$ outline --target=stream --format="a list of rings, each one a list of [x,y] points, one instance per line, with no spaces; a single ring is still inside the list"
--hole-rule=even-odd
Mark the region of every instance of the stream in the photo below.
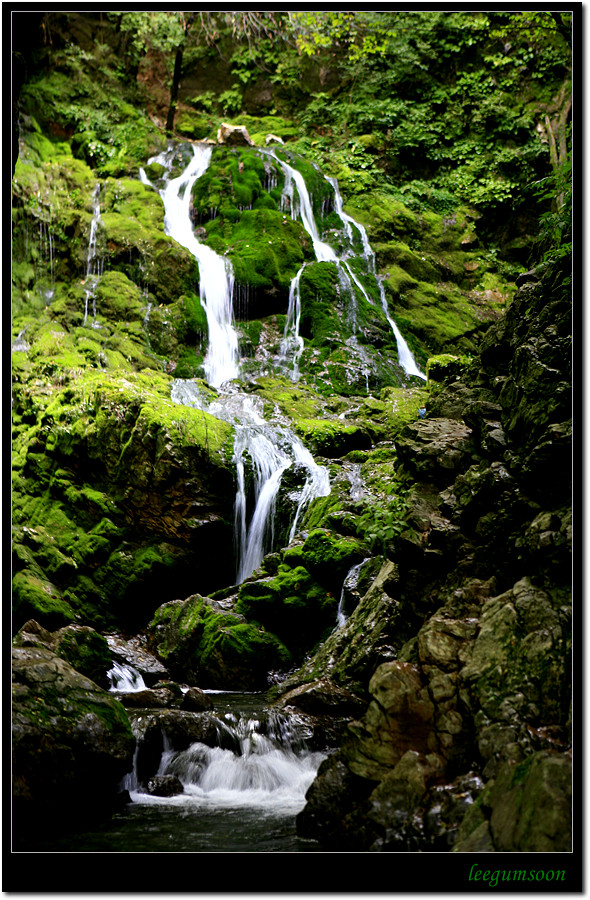
[[[44,852],[322,852],[318,842],[297,838],[294,819],[304,804],[304,796],[325,754],[307,751],[303,732],[296,722],[286,717],[268,718],[263,714],[264,694],[250,693],[210,692],[221,724],[220,737],[224,747],[208,747],[198,742],[181,752],[165,751],[160,765],[159,774],[176,774],[183,783],[184,792],[170,797],[153,796],[132,788],[133,775],[127,776],[131,801],[108,822],[70,835],[46,839],[38,849]],[[127,678],[126,687],[131,690],[142,689],[128,669],[123,675],[120,668],[117,683],[121,688],[123,676]]]

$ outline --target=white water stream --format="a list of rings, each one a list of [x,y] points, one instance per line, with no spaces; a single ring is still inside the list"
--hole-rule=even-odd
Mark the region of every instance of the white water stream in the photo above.
[[[324,754],[308,751],[305,740],[306,731],[295,716],[266,712],[261,714],[227,712],[217,717],[220,741],[231,742],[233,748],[211,747],[199,742],[193,744],[185,751],[164,753],[159,773],[176,775],[183,784],[184,792],[172,800],[179,805],[194,804],[225,807],[250,806],[272,808],[285,814],[294,814],[303,806],[307,789],[313,780]]]
[[[98,252],[98,238],[99,228],[102,224],[100,209],[100,195],[101,187],[97,182],[92,198],[93,214],[91,222],[87,258],[86,274],[84,283],[85,297],[85,307],[83,325],[87,323],[89,302],[92,299],[93,327],[98,327],[96,320],[96,287],[102,274],[104,262]]]
[[[363,254],[371,273],[375,278],[379,287],[382,307],[384,313],[396,339],[399,363],[406,373],[426,380],[426,376],[417,365],[405,339],[390,314],[382,280],[377,276],[374,252],[371,248],[365,228],[344,212],[342,198],[335,178],[326,178],[334,189],[336,210],[339,216],[345,225],[351,243],[353,239],[352,227],[356,228],[361,237],[363,248]],[[358,280],[353,276],[356,284],[367,298],[366,292]]]
[[[314,497],[327,496],[330,492],[329,474],[326,468],[317,464],[310,453],[292,431],[282,424],[269,422],[263,417],[263,403],[259,397],[234,390],[221,394],[212,402],[207,401],[197,384],[189,380],[177,379],[173,382],[171,398],[174,402],[202,410],[233,425],[235,431],[234,454],[237,476],[237,487],[235,505],[235,526],[238,561],[237,583],[241,583],[260,565],[265,554],[272,548],[274,509],[283,473],[291,467],[299,471],[304,483],[298,495],[288,541],[293,540],[302,512]],[[254,474],[253,512],[248,517],[248,503],[245,468],[247,458],[251,462]]]
[[[193,155],[183,172],[175,178],[167,180],[160,192],[165,206],[164,224],[166,233],[187,249],[198,261],[200,276],[200,299],[207,316],[209,344],[204,364],[206,379],[210,385],[217,388],[227,381],[239,377],[238,337],[234,327],[233,306],[234,277],[230,261],[199,242],[194,234],[190,213],[191,192],[195,181],[207,170],[211,156],[211,147],[203,144],[191,144]],[[158,162],[170,170],[174,154],[170,149],[148,161]],[[140,175],[142,182],[151,184],[142,169]]]
[[[191,157],[184,171],[175,178],[167,177],[160,192],[165,206],[165,232],[191,252],[199,264],[201,301],[207,313],[209,344],[204,366],[207,382],[219,391],[214,401],[207,398],[194,381],[175,379],[170,399],[231,423],[235,431],[234,462],[236,469],[235,534],[238,565],[235,583],[240,583],[256,570],[273,544],[274,509],[284,473],[290,468],[299,474],[302,487],[294,495],[288,542],[295,536],[303,511],[313,498],[330,494],[329,471],[318,465],[299,439],[277,417],[273,422],[265,419],[262,398],[241,391],[233,381],[239,377],[238,339],[233,320],[233,274],[230,263],[199,242],[194,235],[190,212],[191,188],[208,167],[212,148],[193,144]],[[147,805],[188,806],[271,808],[291,815],[304,806],[306,792],[324,755],[309,752],[291,717],[261,718],[255,715],[227,713],[220,721],[220,735],[230,732],[235,746],[228,750],[222,739],[216,748],[197,742],[181,753],[165,750],[158,773],[176,775],[183,784],[183,793],[164,798],[132,790],[132,799]],[[284,199],[288,200],[292,217],[299,217],[312,240],[317,261],[335,262],[354,303],[355,285],[372,302],[345,258],[339,259],[333,249],[319,238],[308,191],[301,173],[277,159],[285,174]],[[298,331],[301,312],[299,285],[303,266],[291,283],[288,318],[279,356],[292,361],[292,377],[299,378],[298,363],[304,345]],[[338,210],[352,244],[353,224],[362,236],[366,259],[375,267],[364,229],[343,213],[337,185],[333,184]],[[350,570],[342,590],[337,623],[345,622],[345,588],[357,578],[360,565]],[[170,174],[175,153],[171,148],[156,158]],[[117,673],[119,685],[125,683],[133,691],[133,682],[123,682],[123,673]],[[252,467],[251,487],[248,491],[247,464]],[[355,339],[356,318],[353,314],[351,340]],[[362,489],[351,476],[351,491]],[[139,174],[144,183],[151,184],[143,171]],[[400,351],[400,364],[409,363]]]
[[[389,312],[387,300],[381,279],[377,276],[374,253],[370,245],[365,228],[344,212],[342,199],[336,179],[325,176],[334,191],[334,199],[336,211],[344,226],[350,246],[349,252],[339,258],[330,245],[320,239],[315,220],[310,196],[303,175],[270,151],[271,155],[281,167],[285,175],[285,184],[283,190],[283,207],[289,210],[293,219],[299,218],[312,241],[317,261],[329,261],[337,264],[343,288],[351,298],[350,324],[352,332],[351,346],[362,359],[361,347],[356,339],[356,304],[353,284],[358,288],[368,303],[372,301],[362,283],[347,260],[347,256],[355,255],[352,249],[354,237],[353,228],[359,232],[363,246],[363,257],[379,287],[383,311],[396,339],[399,363],[406,373],[426,380],[426,376],[417,365],[407,343]],[[292,364],[291,378],[296,382],[299,378],[299,360],[304,348],[303,341],[299,334],[299,325],[301,312],[299,283],[305,264],[298,272],[291,285],[288,314],[278,362],[283,365],[291,356]],[[366,372],[367,380],[369,370],[367,366]]]
[[[113,665],[107,674],[111,683],[110,690],[114,692],[129,693],[142,691],[146,689],[146,685],[142,676],[134,667],[118,663],[113,660]]]
[[[193,184],[207,169],[211,156],[211,146],[194,144],[191,148],[192,156],[183,172],[175,178],[166,178],[160,193],[165,207],[165,231],[198,259],[201,300],[207,314],[209,341],[204,367],[207,383],[219,390],[218,398],[212,403],[206,401],[193,382],[178,380],[174,382],[171,395],[173,401],[202,410],[232,424],[235,430],[234,454],[237,482],[235,509],[235,531],[238,562],[237,583],[241,583],[259,566],[265,553],[272,547],[275,504],[283,473],[292,466],[304,470],[304,484],[299,496],[291,531],[293,535],[303,509],[314,497],[327,495],[330,491],[327,470],[317,464],[298,438],[284,426],[265,422],[260,399],[240,392],[226,383],[239,377],[238,339],[233,320],[233,273],[230,262],[199,242],[194,235],[190,212],[190,199]],[[254,472],[254,508],[249,517],[245,469],[248,459]],[[149,161],[158,161],[170,173],[174,158],[173,147]],[[139,174],[144,183],[151,184],[143,169]]]

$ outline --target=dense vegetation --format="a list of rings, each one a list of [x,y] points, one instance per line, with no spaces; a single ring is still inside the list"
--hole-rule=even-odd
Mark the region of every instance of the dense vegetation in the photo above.
[[[13,626],[19,651],[38,640],[45,658],[94,678],[107,657],[102,634],[140,632],[174,678],[209,687],[266,690],[269,670],[290,676],[272,697],[326,678],[369,708],[398,661],[410,701],[424,716],[416,742],[419,767],[394,776],[434,804],[428,785],[462,777],[470,766],[488,783],[460,835],[459,817],[440,844],[412,831],[365,823],[367,804],[401,762],[396,749],[380,769],[363,768],[355,752],[374,739],[370,716],[334,759],[350,802],[332,840],[394,850],[417,840],[421,849],[449,849],[455,837],[486,849],[527,849],[537,839],[490,836],[500,766],[556,751],[561,785],[571,733],[569,602],[571,386],[572,119],[572,14],[565,11],[141,11],[13,12],[12,372],[13,376]],[[160,186],[186,167],[195,141],[213,147],[210,164],[192,190],[190,214],[199,241],[232,263],[242,385],[271,419],[288,425],[329,471],[331,491],[307,507],[294,541],[288,534],[301,474],[286,472],[278,499],[272,549],[252,576],[236,586],[234,426],[208,411],[218,394],[203,378],[209,326],[195,258],[165,232]],[[286,163],[304,175],[320,237],[338,250],[336,261],[316,261],[312,238],[285,205]],[[299,379],[280,360],[295,276],[301,302]],[[346,628],[332,631],[347,572],[364,566],[347,600],[355,610]],[[171,402],[173,379],[193,379],[204,400],[200,409]],[[394,317],[425,378],[406,374],[386,310]],[[357,233],[345,237],[332,180],[338,182],[345,213],[366,229],[372,257]],[[250,141],[237,145],[217,141],[221,124],[246,127]],[[107,704],[98,723],[117,717],[123,756],[130,739],[122,712]],[[508,680],[487,668],[490,658],[511,668]],[[316,837],[313,809],[302,826]],[[364,494],[353,496],[354,478],[363,482]]]

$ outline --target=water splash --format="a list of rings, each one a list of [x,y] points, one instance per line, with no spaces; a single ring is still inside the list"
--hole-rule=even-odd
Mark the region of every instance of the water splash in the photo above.
[[[111,683],[110,691],[123,692],[138,692],[146,689],[146,685],[142,676],[134,667],[118,663],[114,661],[113,666],[107,673]]]
[[[306,793],[325,754],[309,751],[306,744],[307,729],[296,717],[277,712],[263,711],[259,716],[229,713],[217,721],[224,745],[212,747],[198,741],[181,752],[168,751],[163,754],[158,773],[174,775],[182,782],[184,793],[170,798],[151,797],[140,793],[132,793],[132,799],[138,802],[151,802],[184,806],[192,804],[217,807],[252,807],[281,809],[289,815],[303,807]]]

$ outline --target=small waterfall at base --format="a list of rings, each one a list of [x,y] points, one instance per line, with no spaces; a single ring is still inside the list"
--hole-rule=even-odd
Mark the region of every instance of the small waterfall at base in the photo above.
[[[174,402],[200,409],[233,425],[235,429],[234,454],[237,476],[237,488],[235,506],[235,526],[238,561],[237,583],[242,583],[260,564],[265,554],[272,548],[274,508],[283,473],[290,467],[301,470],[306,480],[297,498],[297,504],[288,541],[294,537],[302,513],[314,497],[328,496],[330,492],[329,474],[326,468],[317,464],[310,453],[296,436],[284,425],[267,422],[263,417],[263,405],[260,398],[239,392],[235,389],[220,393],[216,400],[207,403],[196,384],[190,380],[176,379],[172,384],[171,398]],[[245,470],[245,461],[249,456],[254,470],[254,510],[248,521]]]
[[[107,673],[111,684],[110,691],[123,693],[138,692],[146,689],[146,685],[142,676],[134,667],[118,663],[114,661],[113,666]]]
[[[248,713],[230,712],[217,719],[221,745],[213,747],[196,741],[184,751],[166,753],[160,768],[160,774],[177,776],[183,785],[184,793],[171,798],[173,802],[183,805],[194,803],[199,805],[229,807],[241,806],[270,807],[292,814],[303,806],[306,791],[313,780],[324,754],[310,751],[306,743],[307,731],[295,717],[276,712],[264,711],[254,716]],[[135,795],[133,799],[146,800],[140,795]]]

